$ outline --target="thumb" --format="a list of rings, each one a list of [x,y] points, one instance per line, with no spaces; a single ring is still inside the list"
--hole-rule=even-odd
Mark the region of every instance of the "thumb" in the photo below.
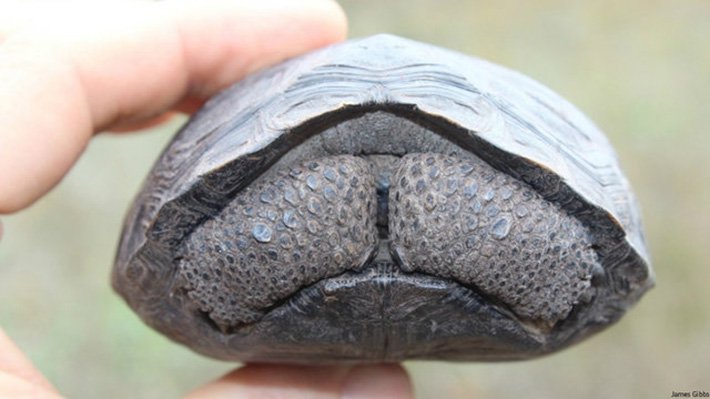
[[[32,364],[28,358],[19,350],[0,327],[0,398],[31,398],[58,399],[59,396],[51,385]]]
[[[353,366],[305,366],[252,364],[238,369],[213,382],[199,388],[188,395],[185,399],[258,398],[291,399],[333,399],[337,398],[358,399],[362,398],[375,399],[408,399],[413,397],[412,386],[408,375],[402,367],[396,364]]]

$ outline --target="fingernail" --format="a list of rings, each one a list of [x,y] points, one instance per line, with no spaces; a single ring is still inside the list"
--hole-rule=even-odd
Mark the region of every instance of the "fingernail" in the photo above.
[[[409,377],[404,369],[400,365],[391,364],[389,365],[357,366],[351,369],[344,382],[341,397],[343,399],[390,399],[394,398],[399,399],[407,399],[412,398],[412,387]]]

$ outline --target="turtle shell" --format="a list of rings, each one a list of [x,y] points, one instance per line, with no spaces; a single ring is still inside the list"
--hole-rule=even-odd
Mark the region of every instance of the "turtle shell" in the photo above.
[[[321,49],[259,72],[214,97],[180,130],[157,161],[126,219],[112,277],[114,287],[143,320],[161,332],[203,354],[228,360],[296,362],[373,362],[409,359],[484,360],[519,359],[542,355],[567,346],[615,322],[654,283],[636,202],[607,139],[580,111],[547,88],[516,72],[463,54],[390,35],[378,35]]]

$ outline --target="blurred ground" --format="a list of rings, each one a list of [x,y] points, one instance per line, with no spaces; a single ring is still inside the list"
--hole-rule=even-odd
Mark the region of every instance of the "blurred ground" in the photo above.
[[[351,37],[385,31],[456,49],[514,68],[546,84],[580,107],[609,135],[642,204],[658,285],[617,326],[565,352],[535,361],[493,364],[409,363],[419,398],[536,398],[565,397],[588,398],[669,397],[672,391],[710,390],[710,242],[710,166],[707,118],[710,102],[710,1],[495,1],[350,1],[343,1],[351,22]],[[170,342],[143,325],[110,289],[108,278],[124,212],[156,156],[177,124],[153,133],[131,136],[101,136],[94,141],[75,169],[54,192],[25,212],[5,218],[5,235],[0,247],[0,323],[66,396],[78,398],[134,398],[173,397],[229,369],[232,365],[208,360]]]

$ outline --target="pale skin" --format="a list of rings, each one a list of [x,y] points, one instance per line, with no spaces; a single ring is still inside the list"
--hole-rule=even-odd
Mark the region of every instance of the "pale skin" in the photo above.
[[[0,2],[0,214],[14,213],[28,207],[58,184],[95,134],[105,131],[134,131],[163,122],[176,112],[192,113],[211,95],[253,71],[278,61],[343,39],[346,32],[346,18],[336,3],[325,0],[294,0],[227,1],[213,0],[208,3],[195,1],[66,3],[62,2]],[[412,398],[411,382],[400,365],[303,367],[278,365],[247,365],[189,393],[187,398]],[[61,396],[0,328],[0,398],[57,398]]]

